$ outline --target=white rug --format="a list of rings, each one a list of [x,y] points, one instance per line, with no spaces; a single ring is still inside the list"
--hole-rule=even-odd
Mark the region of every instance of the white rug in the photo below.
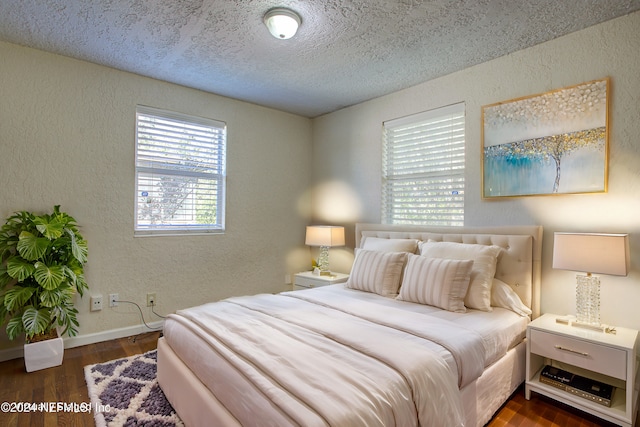
[[[156,371],[157,354],[155,350],[143,354],[115,360],[104,363],[86,366],[84,371],[96,423],[96,427],[132,427],[136,426],[155,427],[176,427],[184,425],[167,400],[157,382]]]

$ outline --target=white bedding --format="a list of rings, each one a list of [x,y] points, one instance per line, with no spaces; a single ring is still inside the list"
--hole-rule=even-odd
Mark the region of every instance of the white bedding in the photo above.
[[[428,306],[398,301],[373,294],[346,289],[341,284],[304,291],[237,298],[180,311],[165,323],[165,338],[177,354],[243,425],[277,426],[372,425],[388,426],[397,425],[461,425],[463,417],[458,390],[476,379],[481,372],[523,338],[528,319],[504,309],[494,309],[492,313],[470,310],[466,313],[452,313]],[[442,344],[425,340],[429,336]]]
[[[526,334],[526,326],[530,321],[530,317],[524,317],[504,308],[493,307],[493,311],[487,312],[470,309],[465,313],[457,313],[437,308],[432,306],[401,301],[381,296],[373,293],[360,292],[346,288],[342,284],[313,289],[318,292],[336,294],[336,298],[344,298],[350,295],[364,301],[390,307],[402,307],[402,310],[425,314],[454,322],[460,326],[478,333],[483,339],[485,355],[484,367],[488,367],[505,354],[510,349],[522,341]],[[446,357],[446,351],[440,354]]]

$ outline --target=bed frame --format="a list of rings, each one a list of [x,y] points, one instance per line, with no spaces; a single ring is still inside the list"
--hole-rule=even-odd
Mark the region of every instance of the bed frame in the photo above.
[[[414,238],[422,240],[448,241],[464,243],[493,244],[503,248],[496,271],[496,277],[508,284],[516,291],[524,303],[532,309],[534,318],[540,314],[539,303],[542,242],[542,226],[460,227],[439,227],[369,224],[356,224],[356,247],[360,247],[367,237],[390,238]],[[168,399],[187,426],[241,426],[238,422],[173,351],[162,337],[158,343],[158,381]],[[487,368],[478,379],[461,390],[467,426],[483,426],[525,379],[525,343],[521,342],[502,358]]]

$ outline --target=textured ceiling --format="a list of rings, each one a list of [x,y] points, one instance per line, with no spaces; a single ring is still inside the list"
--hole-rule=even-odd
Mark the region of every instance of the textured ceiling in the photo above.
[[[411,86],[557,37],[640,9],[640,0],[284,0],[0,0],[0,40],[36,48],[306,116],[313,117]],[[265,11],[278,6],[290,7],[302,16],[302,24],[296,36],[288,40],[278,40],[271,36],[261,21]]]

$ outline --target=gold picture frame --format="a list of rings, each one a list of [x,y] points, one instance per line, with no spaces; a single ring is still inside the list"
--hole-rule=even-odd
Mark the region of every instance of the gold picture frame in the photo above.
[[[608,77],[544,93],[493,104],[482,107],[482,199],[506,197],[592,193],[607,192],[608,180],[609,130],[609,117],[608,110],[610,81]]]

